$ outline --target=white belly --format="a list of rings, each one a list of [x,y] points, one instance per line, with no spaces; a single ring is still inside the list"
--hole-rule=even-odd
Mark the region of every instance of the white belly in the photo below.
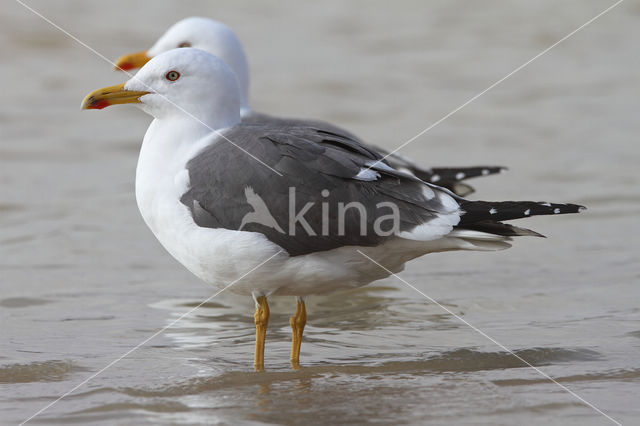
[[[165,192],[150,197],[148,193],[138,197],[140,211],[146,223],[167,251],[190,271],[204,281],[220,289],[230,285],[229,290],[241,294],[274,294],[303,296],[313,294],[320,294],[363,285],[389,275],[384,270],[358,253],[358,248],[374,257],[390,251],[379,248],[369,248],[347,247],[303,256],[291,257],[283,250],[260,233],[198,227],[193,221],[189,209],[180,202],[178,197],[167,197]],[[387,263],[397,271],[397,261]],[[384,261],[390,261],[386,255]]]

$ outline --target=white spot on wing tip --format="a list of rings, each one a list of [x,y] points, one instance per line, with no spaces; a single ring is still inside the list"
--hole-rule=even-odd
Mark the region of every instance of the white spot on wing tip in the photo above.
[[[435,174],[431,177],[431,182],[437,182],[442,178],[439,175]]]
[[[390,171],[394,171],[394,169],[388,165],[378,160],[374,162],[370,161],[366,162],[365,165],[370,168],[376,168],[382,170]],[[410,170],[405,168],[405,170],[411,173]]]
[[[489,169],[484,169],[481,171],[482,175],[486,175],[485,176],[489,174]]]
[[[530,209],[528,209],[524,211],[524,215],[526,216],[530,215],[531,212]]]
[[[429,186],[425,185],[424,185],[422,190],[423,196],[424,196],[426,200],[430,200],[434,198],[435,197],[435,193]]]
[[[559,208],[555,208],[553,212],[554,214],[558,214],[560,213],[560,209]]]
[[[542,206],[551,207],[551,204],[547,202],[540,202],[542,203],[538,203]]]
[[[465,178],[466,174],[464,172],[460,172],[456,174],[455,177],[457,180],[461,180]]]
[[[379,173],[373,170],[366,168],[361,168],[359,172],[354,178],[355,179],[365,181],[372,181],[376,180],[380,177]]]
[[[497,213],[497,210],[495,208],[491,208],[489,211],[490,215],[491,213],[492,215]]]
[[[586,207],[582,206],[581,205],[578,209],[578,212],[582,212],[586,210]]]

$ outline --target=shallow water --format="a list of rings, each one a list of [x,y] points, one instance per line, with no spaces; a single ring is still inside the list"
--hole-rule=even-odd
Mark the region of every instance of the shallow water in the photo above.
[[[640,310],[639,159],[638,136],[640,7],[632,2],[625,2],[407,146],[402,153],[428,165],[500,164],[511,167],[509,174],[473,181],[477,198],[569,201],[587,205],[590,210],[579,216],[532,218],[526,224],[550,238],[518,240],[513,249],[496,253],[444,253],[410,262],[402,278],[624,425],[640,423]],[[1,318],[0,378],[2,423],[22,422],[215,293],[167,256],[140,219],[132,192],[137,151],[149,119],[137,110],[122,108],[80,113],[79,103],[87,91],[124,80],[110,66],[18,4],[8,1],[0,11],[0,42],[3,47],[0,162],[0,308]],[[30,421],[47,424],[314,424],[326,423],[459,424],[608,424],[609,420],[397,279],[387,279],[364,288],[309,300],[300,371],[289,370],[289,317],[296,307],[293,298],[272,299],[265,373],[252,373],[253,303],[247,298],[223,293],[114,364]],[[328,119],[389,150],[401,144],[612,4],[606,1],[493,2],[482,6],[459,1],[343,2],[256,4],[249,2],[156,2],[149,11],[142,2],[29,1],[29,4],[109,58],[146,47],[178,17],[208,14],[236,28],[250,56],[254,108],[262,111]]]

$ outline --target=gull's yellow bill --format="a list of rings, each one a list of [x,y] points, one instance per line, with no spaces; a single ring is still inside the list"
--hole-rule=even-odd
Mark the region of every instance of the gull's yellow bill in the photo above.
[[[146,91],[133,91],[124,89],[125,83],[107,87],[95,90],[88,94],[83,100],[81,105],[81,109],[102,109],[112,105],[134,103],[140,103],[140,97],[150,93]]]

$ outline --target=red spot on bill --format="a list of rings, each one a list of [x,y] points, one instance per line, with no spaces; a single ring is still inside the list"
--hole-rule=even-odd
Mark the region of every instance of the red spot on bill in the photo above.
[[[87,107],[87,109],[102,109],[107,107],[111,105],[107,100],[100,100],[96,101],[92,101]]]

